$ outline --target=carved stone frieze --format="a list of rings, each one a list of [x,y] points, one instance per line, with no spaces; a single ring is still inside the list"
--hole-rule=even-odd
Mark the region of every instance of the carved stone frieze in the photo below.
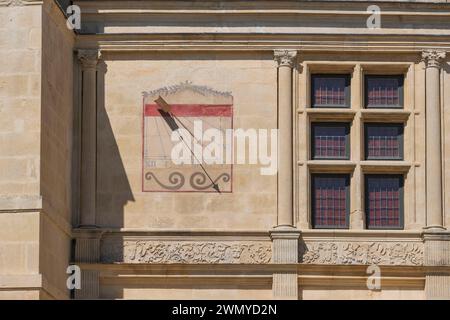
[[[311,242],[303,245],[300,250],[300,259],[302,263],[309,264],[329,264],[356,265],[358,264],[365,265],[375,264],[380,265],[423,265],[423,244],[418,242],[325,242]]]
[[[272,253],[271,247],[271,243],[245,242],[226,241],[218,242],[166,241],[140,240],[126,240],[124,241],[107,241],[102,246],[102,262],[147,263],[209,263],[213,264],[222,263],[246,263],[261,264],[270,262]]]

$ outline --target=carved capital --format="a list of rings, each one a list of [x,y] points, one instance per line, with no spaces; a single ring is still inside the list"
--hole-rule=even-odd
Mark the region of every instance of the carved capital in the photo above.
[[[105,74],[107,73],[108,69],[107,65],[104,61],[100,61],[97,65],[96,67],[98,72]]]
[[[297,51],[295,50],[274,50],[274,60],[277,61],[279,67],[283,66],[287,66],[293,68],[295,65],[296,60],[297,56]]]
[[[440,68],[442,61],[446,57],[446,53],[445,51],[437,50],[426,50],[422,52],[422,60],[425,62],[426,68],[432,68],[430,67]]]
[[[78,58],[81,64],[83,69],[96,68],[101,55],[100,56],[100,51],[95,49],[82,49],[78,50]]]

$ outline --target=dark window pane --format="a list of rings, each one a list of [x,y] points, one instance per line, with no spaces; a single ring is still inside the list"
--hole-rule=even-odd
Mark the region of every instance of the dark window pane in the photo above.
[[[349,155],[349,145],[348,141],[349,127],[347,123],[312,123],[312,159],[321,159],[325,158],[332,159],[348,159]]]
[[[346,75],[312,75],[312,103],[313,107],[348,107],[349,101],[349,77]]]
[[[399,175],[368,175],[366,178],[366,204],[367,224],[368,228],[376,229],[377,228],[401,228],[402,226],[403,202],[402,204],[403,197],[402,193],[403,183],[403,177]]]
[[[368,75],[366,78],[366,106],[369,108],[397,108],[402,107],[403,103],[403,76],[379,76]]]
[[[366,149],[366,159],[403,159],[403,124],[366,124],[366,139],[365,143]]]
[[[312,198],[313,224],[315,228],[348,228],[348,199],[349,195],[348,190],[348,185],[349,179],[348,175],[317,174],[312,176]]]

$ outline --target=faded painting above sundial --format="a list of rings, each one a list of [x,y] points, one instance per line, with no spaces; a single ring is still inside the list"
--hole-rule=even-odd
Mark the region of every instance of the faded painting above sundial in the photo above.
[[[233,98],[230,92],[221,92],[205,86],[194,85],[190,82],[184,82],[179,84],[150,91],[144,92],[143,111],[143,150],[142,191],[147,192],[203,192],[226,193],[232,192],[232,139],[225,139],[232,133],[233,123]]]

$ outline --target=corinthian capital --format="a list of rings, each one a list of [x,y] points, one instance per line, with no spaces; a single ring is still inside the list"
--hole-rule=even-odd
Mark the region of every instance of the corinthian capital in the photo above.
[[[83,69],[90,68],[96,68],[98,61],[100,58],[100,51],[95,49],[81,49],[79,50],[78,51],[78,58],[82,65]]]
[[[445,51],[437,50],[426,50],[422,52],[422,60],[424,61],[427,68],[434,67],[439,68],[442,61],[446,57],[446,53]]]
[[[274,50],[274,60],[278,62],[278,66],[288,66],[292,68],[294,67],[297,55],[297,51],[295,50]]]

